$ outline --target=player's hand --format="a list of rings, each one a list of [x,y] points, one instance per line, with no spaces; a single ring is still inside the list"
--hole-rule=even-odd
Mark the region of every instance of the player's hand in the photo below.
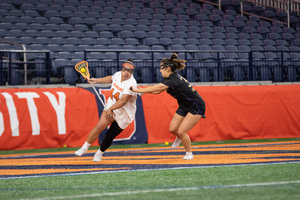
[[[137,89],[138,91],[139,87],[135,88],[134,87],[130,87],[130,90],[134,92],[138,92]]]
[[[133,87],[130,87],[130,90],[134,92],[135,92]]]
[[[90,78],[89,80],[88,78],[88,83],[93,84],[97,83],[96,82],[96,78]]]
[[[110,118],[113,117],[113,111],[110,109],[108,109],[106,114],[108,115],[106,116]]]

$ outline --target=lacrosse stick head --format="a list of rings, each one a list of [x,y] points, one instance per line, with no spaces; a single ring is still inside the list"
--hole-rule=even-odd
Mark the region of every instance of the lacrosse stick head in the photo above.
[[[90,79],[90,74],[88,68],[88,62],[86,61],[82,61],[78,63],[75,65],[75,70],[79,72],[85,79]]]

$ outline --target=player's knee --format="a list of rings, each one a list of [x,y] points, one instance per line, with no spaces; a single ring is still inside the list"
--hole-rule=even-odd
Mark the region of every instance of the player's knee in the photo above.
[[[186,134],[186,132],[179,130],[177,132],[179,138],[181,138],[185,136]]]
[[[173,128],[174,127],[169,127],[169,132],[175,135],[177,135],[177,129]]]

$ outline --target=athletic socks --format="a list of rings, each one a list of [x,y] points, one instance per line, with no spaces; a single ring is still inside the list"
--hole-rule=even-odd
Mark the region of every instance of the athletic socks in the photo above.
[[[103,152],[99,149],[98,149],[94,156],[94,157],[93,161],[96,162],[97,162],[101,161],[102,155],[105,153]]]
[[[86,153],[86,152],[90,146],[92,144],[90,144],[86,142],[85,142],[83,146],[78,150],[75,152],[76,157],[77,156],[81,156]]]
[[[78,150],[75,153],[76,156],[81,156],[86,153],[86,152],[90,146],[92,144],[90,144],[86,142],[85,142],[83,146]],[[98,149],[94,156],[94,157],[93,161],[97,162],[101,161],[102,155],[105,153],[99,150],[101,149]]]

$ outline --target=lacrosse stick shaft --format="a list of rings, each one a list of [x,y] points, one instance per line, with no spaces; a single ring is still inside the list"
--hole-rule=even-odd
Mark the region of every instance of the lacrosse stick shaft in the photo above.
[[[104,107],[105,110],[107,110],[106,106],[99,94],[95,88],[93,84],[94,83],[90,83],[91,85],[98,97]]]

